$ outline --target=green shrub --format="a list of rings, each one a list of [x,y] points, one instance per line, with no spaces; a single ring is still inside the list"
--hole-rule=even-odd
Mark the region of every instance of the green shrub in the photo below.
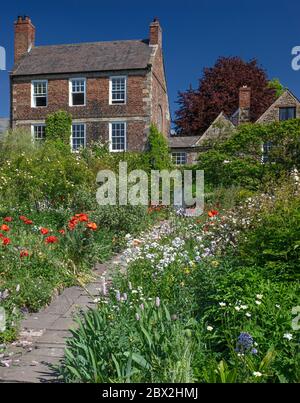
[[[241,256],[244,262],[250,265],[257,265],[265,268],[265,274],[278,280],[285,278],[294,280],[299,279],[300,245],[300,203],[298,186],[295,186],[292,182],[288,182],[276,189],[262,207],[255,225],[253,229],[246,234],[246,237],[242,238],[239,248]],[[255,250],[255,254],[250,252]]]
[[[3,162],[0,167],[0,188],[2,196],[0,199],[0,205],[5,206],[20,206],[30,208],[34,207],[40,209],[42,205],[44,208],[56,206],[67,206],[73,198],[80,187],[88,187],[96,189],[95,178],[92,173],[87,167],[86,163],[68,150],[59,148],[52,142],[47,142],[40,146],[32,146],[31,150],[19,152],[18,148],[9,143],[12,139],[14,145],[14,137],[10,135],[9,139],[2,145],[5,155]]]
[[[57,145],[61,143],[67,146],[67,148],[70,148],[70,140],[71,132],[72,116],[68,113],[64,111],[57,111],[47,116],[46,121],[46,141],[49,141],[57,143]]]
[[[270,178],[277,178],[289,172],[295,167],[300,167],[300,119],[296,119],[280,122],[275,122],[268,124],[244,124],[238,127],[229,138],[214,145],[214,148],[199,154],[199,158],[198,169],[204,169],[206,180],[215,186],[226,186],[239,185],[254,190],[260,188],[262,184],[267,183]],[[272,146],[267,156],[266,162],[262,165],[262,145],[267,142],[271,142]]]
[[[152,169],[159,170],[168,169],[172,166],[171,162],[168,144],[168,142],[166,138],[163,134],[159,132],[157,128],[152,124],[150,128],[150,132],[148,140],[149,144],[149,149],[148,154]]]
[[[149,218],[147,214],[147,207],[143,206],[111,206],[99,206],[93,214],[93,219],[98,223],[100,227],[108,229],[112,231],[117,232],[135,234],[139,228],[143,225],[147,226],[149,222]]]

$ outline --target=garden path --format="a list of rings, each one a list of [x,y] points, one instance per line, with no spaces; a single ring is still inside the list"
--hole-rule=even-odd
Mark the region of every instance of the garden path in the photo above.
[[[65,289],[59,296],[54,299],[50,305],[39,312],[35,314],[30,314],[22,320],[19,339],[8,347],[4,355],[0,359],[2,366],[0,366],[0,382],[9,383],[17,382],[26,383],[52,383],[59,382],[52,366],[58,364],[63,357],[66,344],[66,339],[71,335],[70,329],[77,327],[73,317],[80,311],[85,311],[95,306],[99,295],[103,286],[103,275],[107,284],[111,284],[111,277],[116,267],[120,270],[126,270],[126,250],[122,253],[114,257],[110,262],[103,264],[97,264],[93,273],[94,281],[84,288],[78,287],[73,287]],[[138,242],[132,239],[132,248],[137,247],[148,239],[158,240],[162,236],[171,231],[171,227],[169,222],[164,221],[153,227],[151,231],[140,236]]]

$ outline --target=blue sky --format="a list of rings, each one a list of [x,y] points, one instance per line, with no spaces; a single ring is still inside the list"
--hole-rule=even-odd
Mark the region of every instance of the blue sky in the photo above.
[[[41,45],[108,40],[148,38],[148,25],[155,16],[159,17],[163,30],[164,51],[171,110],[173,117],[176,106],[177,92],[185,89],[191,84],[195,87],[204,67],[213,65],[218,56],[240,56],[246,60],[256,57],[266,70],[270,78],[277,77],[300,98],[300,71],[293,71],[291,67],[291,49],[295,46],[300,46],[300,0],[271,1],[215,0],[152,0],[148,2],[134,0],[112,1],[93,0],[77,1],[52,0],[48,2],[16,0],[12,2],[2,2],[0,14],[0,46],[5,46],[7,53],[7,72],[0,71],[0,116],[9,116],[9,85],[8,74],[13,62],[13,23],[18,15],[29,15],[36,27],[36,44]]]

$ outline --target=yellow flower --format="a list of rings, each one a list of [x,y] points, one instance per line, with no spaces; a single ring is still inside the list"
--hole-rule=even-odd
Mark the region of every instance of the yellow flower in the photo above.
[[[185,274],[188,274],[186,275],[190,274],[190,270],[187,268],[185,269],[184,270]]]
[[[184,287],[185,283],[183,282],[180,283],[181,287]]]
[[[219,262],[215,260],[211,262],[211,265],[214,267],[218,267],[219,266]]]

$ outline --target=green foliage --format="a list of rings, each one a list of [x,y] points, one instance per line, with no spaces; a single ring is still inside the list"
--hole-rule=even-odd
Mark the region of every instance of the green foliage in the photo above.
[[[252,190],[258,189],[261,184],[267,182],[272,178],[278,178],[291,170],[295,167],[300,167],[300,119],[296,119],[280,122],[275,122],[266,125],[256,124],[246,124],[239,126],[229,139],[214,145],[214,149],[209,150],[199,155],[199,159],[198,168],[205,170],[205,177],[208,182],[215,186],[221,185],[226,186],[239,185]],[[272,146],[266,162],[262,165],[262,145],[267,142],[271,142]]]
[[[135,234],[140,227],[142,222],[146,226],[149,221],[149,217],[147,213],[147,207],[143,206],[111,206],[99,206],[98,207],[93,214],[94,221],[96,221],[103,228],[110,229],[116,232]]]
[[[299,279],[299,273],[298,269],[300,258],[300,202],[298,189],[291,184],[286,184],[275,192],[275,202],[266,204],[261,210],[258,221],[255,227],[240,244],[240,252],[245,261],[250,265],[257,265],[265,268],[266,276],[272,277],[278,280],[283,278],[293,280]],[[256,254],[249,254],[249,250],[255,250]]]
[[[152,169],[158,170],[169,169],[171,166],[171,162],[168,144],[168,142],[166,138],[163,134],[159,132],[157,128],[152,124],[150,128],[150,132],[148,140],[149,142],[149,149],[148,154]]]
[[[29,140],[29,145],[21,150],[22,145],[29,137],[22,134],[16,140],[14,136],[19,133],[9,134],[9,135],[0,146],[1,163],[0,168],[0,188],[1,192],[0,205],[9,207],[14,206],[20,206],[30,208],[34,205],[37,209],[49,207],[65,206],[71,203],[80,187],[88,188],[95,190],[94,178],[93,174],[88,168],[86,163],[68,150],[57,147],[55,143],[49,142],[39,145],[33,144]]]
[[[74,337],[68,341],[68,347],[61,372],[65,382],[83,382],[88,383],[111,382],[193,382],[191,367],[193,342],[190,336],[194,325],[184,326],[178,321],[172,319],[168,310],[163,306],[158,307],[151,303],[145,303],[142,309],[138,307],[138,303],[133,294],[128,296],[128,300],[123,302],[119,310],[114,310],[110,304],[100,303],[99,310],[89,312],[84,314],[77,330],[72,331]],[[115,295],[110,295],[111,302],[115,301]]]
[[[274,89],[276,91],[275,94],[276,98],[278,98],[283,94],[286,89],[281,83],[278,78],[272,78],[274,79],[270,80],[268,84],[269,88]]]
[[[70,142],[71,130],[72,118],[70,114],[64,111],[57,111],[47,116],[46,121],[46,140],[57,143],[62,143],[70,148]]]
[[[102,144],[98,142],[93,142],[90,147],[81,150],[80,154],[82,158],[87,164],[90,169],[94,172],[95,176],[101,170],[109,169],[116,173],[120,172],[119,171],[119,162],[126,162],[128,167],[128,172],[137,169],[142,169],[149,173],[150,169],[149,157],[147,153],[133,152],[123,152],[111,153],[108,148],[107,144]]]

